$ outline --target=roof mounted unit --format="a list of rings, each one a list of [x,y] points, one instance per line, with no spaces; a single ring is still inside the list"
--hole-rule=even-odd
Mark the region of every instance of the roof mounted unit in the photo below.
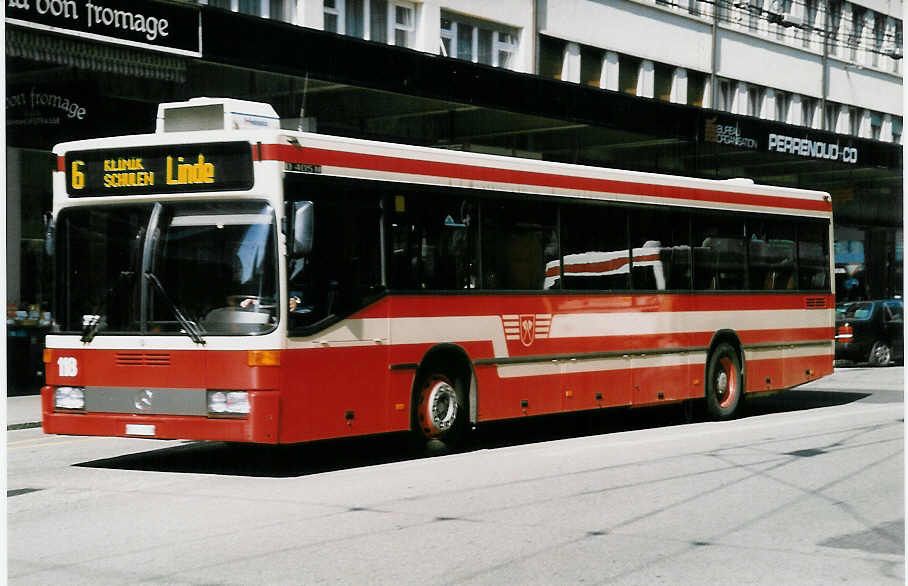
[[[263,103],[227,98],[219,98],[197,97],[184,102],[159,103],[156,122],[156,133],[213,130],[226,130],[280,128],[280,119],[271,105]]]

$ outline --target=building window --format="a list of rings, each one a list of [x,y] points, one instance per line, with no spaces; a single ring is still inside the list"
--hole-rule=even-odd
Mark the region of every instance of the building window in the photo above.
[[[670,66],[659,63],[654,64],[654,98],[664,101],[671,101],[672,86],[674,79],[674,68]]]
[[[883,122],[881,114],[876,112],[870,112],[870,128],[871,134],[870,138],[874,140],[880,140],[882,131],[882,124]]]
[[[602,81],[603,75],[603,66],[604,52],[598,49],[582,46],[580,50],[581,71],[580,80],[582,84],[599,88]]]
[[[849,55],[850,60],[857,61],[858,55],[858,50],[862,43],[862,36],[864,32],[865,17],[866,9],[856,6],[852,6],[852,21],[851,32],[848,39]]]
[[[749,31],[756,33],[759,29],[760,21],[763,16],[763,0],[749,0],[747,6],[747,27]]]
[[[563,60],[566,44],[564,41],[541,35],[538,40],[539,46],[539,76],[557,79],[561,79],[563,67]],[[449,55],[449,45],[446,49],[443,22],[442,27],[442,50],[444,55]]]
[[[840,42],[839,33],[841,25],[842,15],[842,2],[830,2],[827,6],[828,13],[829,33],[828,49],[830,55],[838,55],[840,52],[839,44]]]
[[[442,55],[503,68],[513,68],[515,55],[518,47],[518,34],[516,29],[490,22],[470,18],[442,11],[440,26],[440,49]]]
[[[811,45],[812,35],[814,32],[814,24],[817,19],[817,13],[818,9],[817,0],[805,0],[805,6],[804,10],[805,20],[804,25],[801,29],[803,44],[804,48],[809,48]]]
[[[879,14],[875,14],[874,22],[873,37],[872,66],[876,67],[880,67],[880,57],[883,51],[885,31],[885,19],[883,15]]]
[[[731,112],[734,104],[734,94],[736,86],[731,80],[719,78],[717,84],[717,103],[715,106],[716,109],[724,111]]]
[[[292,22],[294,18],[294,14],[295,0],[199,0],[199,4],[201,4],[241,13],[253,15],[288,22]]]
[[[748,86],[747,91],[747,109],[746,114],[750,116],[760,116],[764,93],[764,89],[760,87]]]
[[[619,63],[619,91],[633,95],[637,95],[638,85],[638,79],[640,72],[642,61],[637,58],[621,55]]]
[[[701,107],[703,106],[704,97],[706,86],[707,74],[701,72],[688,70],[687,73],[687,103],[694,106]]]
[[[891,54],[892,58],[892,71],[896,73],[900,72],[900,60],[903,53],[903,33],[902,22],[896,19],[894,29],[894,43],[893,50]]]
[[[849,134],[856,136],[860,136],[861,132],[861,117],[857,108],[849,107],[847,110],[848,114]]]
[[[788,119],[788,115],[791,101],[791,95],[781,92],[775,91],[775,120],[785,123]]]
[[[801,97],[801,117],[802,125],[811,129],[814,125],[814,116],[816,108],[816,102],[813,98]]]
[[[399,0],[324,0],[324,30],[382,43],[407,47],[412,46],[415,29],[415,4]]]

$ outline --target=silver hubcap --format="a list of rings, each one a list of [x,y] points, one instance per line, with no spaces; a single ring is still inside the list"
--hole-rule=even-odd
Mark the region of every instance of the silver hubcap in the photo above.
[[[434,427],[442,432],[446,431],[451,428],[454,423],[456,418],[457,404],[455,391],[451,385],[445,382],[439,382],[432,390],[429,399],[429,409]]]
[[[724,395],[728,390],[728,375],[724,372],[720,372],[716,379],[716,391],[718,396]]]
[[[874,349],[874,358],[876,363],[881,364],[887,364],[890,359],[890,350],[887,345],[879,344]]]

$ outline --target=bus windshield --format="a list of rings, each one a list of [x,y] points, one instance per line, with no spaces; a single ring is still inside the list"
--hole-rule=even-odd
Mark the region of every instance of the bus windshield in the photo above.
[[[278,320],[275,222],[272,207],[264,202],[206,202],[149,203],[111,206],[79,206],[61,211],[55,232],[55,264],[56,268],[55,317],[58,331],[81,333],[86,343],[98,332],[109,334],[187,335],[202,343],[205,335],[259,334],[273,330]]]

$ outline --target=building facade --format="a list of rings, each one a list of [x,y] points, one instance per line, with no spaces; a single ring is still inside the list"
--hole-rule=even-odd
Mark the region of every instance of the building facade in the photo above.
[[[225,96],[271,102],[285,126],[332,134],[621,168],[715,178],[748,177],[759,183],[826,190],[832,194],[836,221],[837,294],[843,299],[891,296],[902,293],[902,3],[864,0],[859,3],[821,0],[499,0],[186,0],[13,0],[6,7],[7,102],[7,318],[9,347],[33,363],[40,354],[41,336],[54,320],[47,312],[50,288],[42,242],[49,217],[53,143],[80,138],[153,131],[155,104],[198,96]],[[20,375],[28,382],[40,373],[40,360]]]

